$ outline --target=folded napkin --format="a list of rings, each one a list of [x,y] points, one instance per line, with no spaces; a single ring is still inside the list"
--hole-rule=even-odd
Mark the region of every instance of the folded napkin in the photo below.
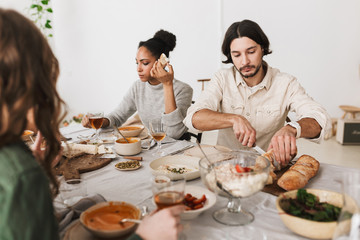
[[[60,238],[61,240],[64,236],[68,227],[74,220],[78,219],[81,213],[90,207],[98,203],[106,201],[104,197],[103,196],[99,194],[95,194],[95,195],[88,196],[84,198],[83,198],[73,205],[73,206],[62,209],[57,209],[56,215],[58,216],[59,220],[59,228]]]
[[[162,148],[162,152],[164,153],[164,156],[170,155],[174,155],[182,152],[183,151],[192,147],[194,147],[194,143],[184,140],[182,141],[175,141],[177,142],[169,146],[168,145],[164,145]]]

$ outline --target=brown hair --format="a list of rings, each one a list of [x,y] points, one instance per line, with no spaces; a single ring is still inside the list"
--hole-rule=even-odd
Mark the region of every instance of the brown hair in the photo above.
[[[35,125],[42,134],[46,140],[46,147],[44,158],[39,161],[43,167],[52,184],[54,194],[58,193],[58,184],[52,170],[51,163],[61,150],[59,126],[65,114],[61,114],[64,103],[58,94],[56,88],[56,83],[59,73],[59,67],[58,62],[51,49],[47,41],[37,27],[29,20],[15,11],[11,10],[5,10],[0,8],[0,147],[12,143],[19,141],[23,132],[28,124],[27,115],[28,111],[33,111]]]
[[[225,35],[222,46],[222,53],[228,58],[222,63],[233,63],[231,56],[230,45],[234,39],[243,37],[247,37],[251,39],[261,46],[263,50],[263,56],[273,53],[269,48],[270,43],[267,37],[263,31],[257,23],[247,19],[240,22],[234,22],[228,29]]]

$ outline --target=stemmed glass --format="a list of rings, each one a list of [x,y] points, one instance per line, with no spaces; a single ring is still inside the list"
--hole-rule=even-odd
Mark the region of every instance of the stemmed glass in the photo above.
[[[104,113],[101,111],[91,111],[93,112],[88,112],[87,115],[89,119],[89,121],[93,129],[95,129],[96,133],[94,138],[96,142],[97,141],[100,139],[99,136],[99,129],[102,127],[104,119]]]
[[[161,150],[161,144],[162,140],[166,137],[166,127],[163,123],[162,119],[161,118],[157,118],[157,119],[150,120],[149,125],[150,134],[157,143],[158,147],[157,146],[157,151],[152,155],[159,156],[163,156],[164,153]]]
[[[157,209],[160,210],[164,208],[171,207],[177,205],[182,204],[185,196],[184,194],[186,182],[186,178],[182,177],[175,181],[171,181],[169,177],[163,175],[159,175],[152,178],[152,190],[155,204],[157,205]],[[178,240],[185,240],[186,238],[185,234],[181,232],[178,237]]]
[[[222,192],[216,191],[219,195],[224,192],[228,197],[229,201],[226,208],[220,209],[213,213],[213,218],[217,221],[226,225],[236,226],[250,224],[254,219],[253,214],[242,209],[240,199],[243,198],[249,197],[261,190],[264,186],[269,176],[269,168],[270,164],[267,159],[254,153],[245,151],[234,151],[230,152],[211,155],[208,157],[212,163],[211,167],[214,171],[215,175],[215,186],[222,190]]]

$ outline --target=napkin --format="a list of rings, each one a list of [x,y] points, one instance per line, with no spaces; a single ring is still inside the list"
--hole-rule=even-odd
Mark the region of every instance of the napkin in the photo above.
[[[60,238],[61,240],[64,236],[66,232],[67,228],[74,220],[78,219],[81,213],[90,207],[96,204],[101,202],[105,202],[106,200],[103,196],[99,194],[95,194],[95,195],[88,196],[80,200],[72,206],[64,209],[59,210],[58,209],[56,213],[59,219],[59,226]]]
[[[178,141],[170,146],[164,145],[164,147],[162,147],[162,151],[164,156],[170,155],[174,155],[182,152],[183,151],[192,147],[194,147],[194,143],[184,140],[182,141]]]

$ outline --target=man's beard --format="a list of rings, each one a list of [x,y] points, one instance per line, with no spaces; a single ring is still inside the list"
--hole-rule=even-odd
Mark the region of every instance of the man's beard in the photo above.
[[[262,65],[262,63],[261,63],[256,67],[253,65],[248,65],[243,67],[239,69],[238,70],[238,71],[243,78],[250,78],[255,76],[259,71]],[[252,68],[256,68],[255,72],[251,74],[247,75],[242,74],[242,72],[241,72],[244,68],[248,68],[248,67]]]

